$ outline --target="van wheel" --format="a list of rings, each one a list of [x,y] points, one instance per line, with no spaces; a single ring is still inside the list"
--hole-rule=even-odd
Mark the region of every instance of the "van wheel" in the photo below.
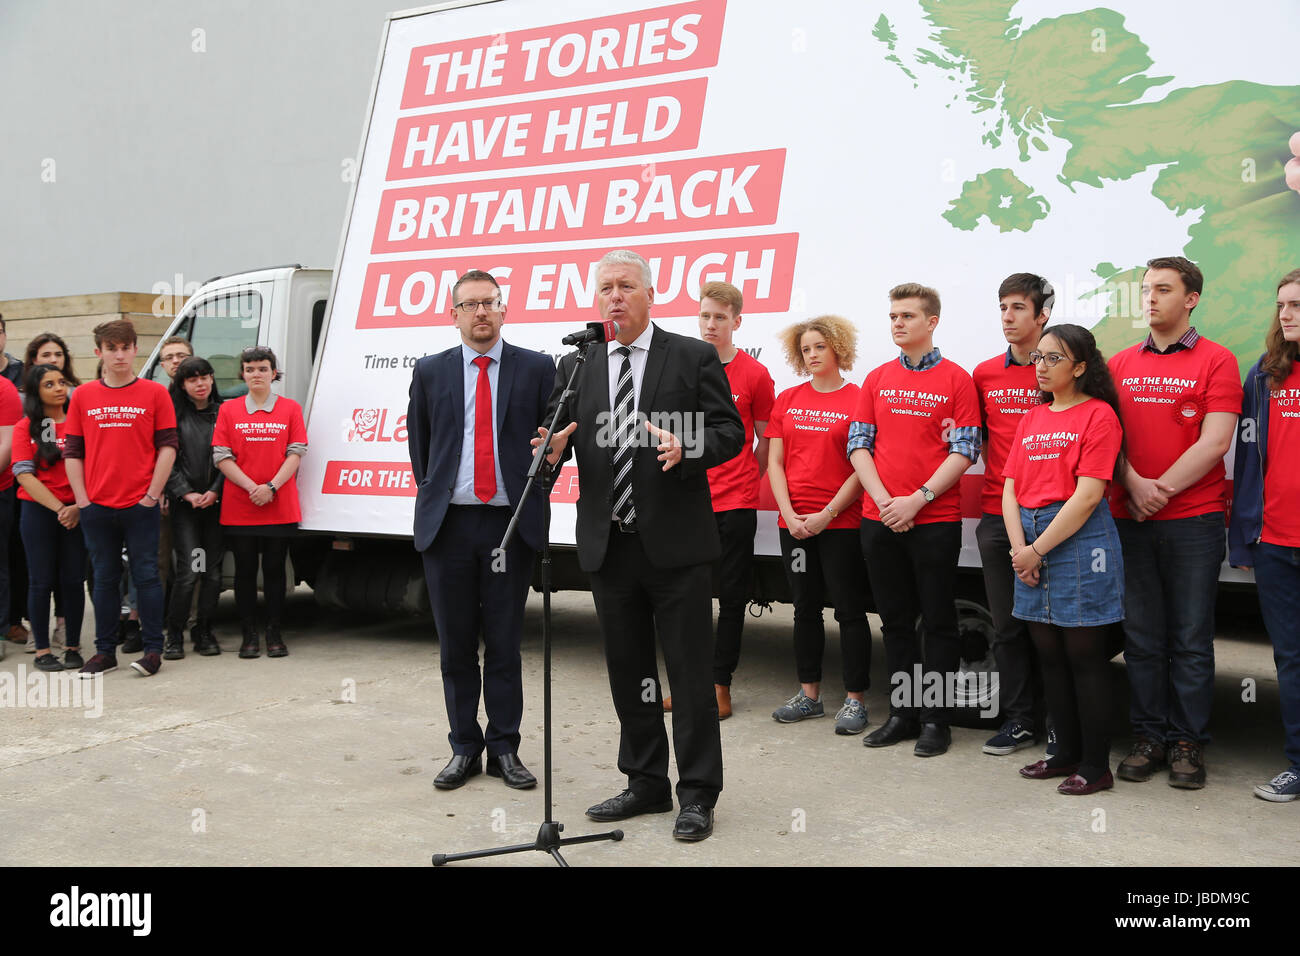
[[[958,637],[960,649],[960,662],[955,688],[953,723],[961,726],[976,727],[1000,726],[999,707],[999,673],[993,651],[994,628],[991,615],[987,608],[976,602],[960,598],[955,601],[958,618]],[[919,615],[916,624],[917,637],[924,649],[924,629]]]

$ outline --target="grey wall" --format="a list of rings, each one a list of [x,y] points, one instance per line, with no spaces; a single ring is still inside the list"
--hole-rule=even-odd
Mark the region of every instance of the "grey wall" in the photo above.
[[[200,282],[215,274],[292,261],[332,268],[349,191],[342,165],[357,149],[386,13],[418,5],[395,0],[0,0],[0,299],[124,290],[152,292],[155,283]]]

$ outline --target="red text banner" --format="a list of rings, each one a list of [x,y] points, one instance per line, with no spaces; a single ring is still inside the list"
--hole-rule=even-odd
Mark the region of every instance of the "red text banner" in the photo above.
[[[374,254],[428,251],[440,248],[503,244],[530,241],[589,240],[612,234],[631,236],[690,230],[767,226],[776,222],[786,151],[771,150],[610,168],[466,182],[454,182],[386,190],[381,198],[372,250]]]
[[[470,252],[441,258],[373,263],[368,267],[357,318],[358,329],[413,328],[451,325],[451,290],[460,275],[473,268],[490,272],[500,283],[510,322],[582,322],[595,318],[597,261],[618,244],[613,240],[599,247],[574,250],[540,250],[517,253]],[[655,292],[652,316],[695,315],[702,284],[716,280],[728,281],[742,290],[748,314],[781,313],[789,308],[798,241],[798,233],[723,237],[634,247],[651,263]]]
[[[400,108],[409,109],[654,76],[710,68],[717,64],[726,0],[699,0],[693,2],[576,22],[416,47],[411,52]]]
[[[410,463],[330,460],[326,465],[321,492],[327,495],[354,495],[415,497],[417,490]]]
[[[592,160],[606,160],[695,149],[698,142],[707,84],[706,78],[556,98],[402,117],[397,121],[386,178],[391,181]]]

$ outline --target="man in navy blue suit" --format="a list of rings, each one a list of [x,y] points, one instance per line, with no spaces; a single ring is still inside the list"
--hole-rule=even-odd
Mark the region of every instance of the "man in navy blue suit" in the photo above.
[[[482,771],[482,752],[487,750],[487,772],[519,790],[534,787],[537,781],[518,758],[523,704],[520,643],[523,615],[534,559],[545,534],[541,495],[531,497],[505,554],[498,553],[499,545],[524,486],[531,459],[529,441],[542,421],[555,378],[555,363],[545,354],[508,345],[500,337],[506,312],[496,280],[486,272],[471,269],[453,286],[451,314],[463,342],[450,350],[420,359],[414,369],[407,420],[413,475],[418,484],[413,541],[423,557],[426,581],[440,642],[440,660],[453,757],[433,782],[438,789],[455,789]],[[488,718],[486,735],[477,723],[481,687]],[[481,632],[485,648],[481,683],[478,647]]]

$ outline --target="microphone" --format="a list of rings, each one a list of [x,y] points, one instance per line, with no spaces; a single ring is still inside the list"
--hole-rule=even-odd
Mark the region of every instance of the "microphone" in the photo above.
[[[594,342],[606,343],[615,339],[619,331],[619,325],[613,321],[603,321],[601,322],[589,322],[584,330],[567,335],[561,340],[564,346],[583,345]]]

